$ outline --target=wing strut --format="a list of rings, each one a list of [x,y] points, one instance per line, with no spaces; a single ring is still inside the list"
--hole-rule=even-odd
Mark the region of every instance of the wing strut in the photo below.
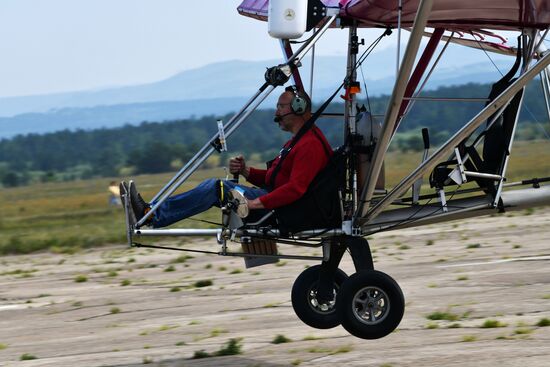
[[[407,191],[414,182],[424,174],[434,168],[438,162],[448,156],[463,139],[471,134],[493,114],[508,103],[516,94],[520,90],[550,64],[550,52],[541,59],[530,69],[523,74],[504,91],[482,110],[460,130],[452,136],[449,140],[408,176],[404,179],[395,187],[369,211],[367,216],[361,219],[361,223],[366,223],[374,218],[385,208]]]
[[[369,166],[366,185],[363,187],[357,209],[354,214],[352,225],[356,227],[356,222],[358,217],[363,215],[369,209],[369,203],[372,198],[378,177],[380,173],[384,157],[390,142],[405,92],[415,59],[431,9],[433,4],[433,0],[421,0],[416,16],[402,64],[387,109],[381,135],[375,149],[372,159],[372,165]]]
[[[224,127],[226,138],[228,138],[269,95],[276,87],[284,84],[290,77],[294,69],[298,67],[300,61],[326,31],[338,16],[338,14],[334,14],[329,18],[326,21],[311,38],[300,47],[294,54],[289,57],[286,63],[270,68],[266,73],[266,81],[241,109],[227,123]],[[200,166],[214,151],[218,150],[219,142],[219,135],[215,134],[186,164],[154,197],[150,202],[154,203],[150,210],[140,221],[136,223],[135,228],[139,228],[149,219],[162,203],[168,199]]]

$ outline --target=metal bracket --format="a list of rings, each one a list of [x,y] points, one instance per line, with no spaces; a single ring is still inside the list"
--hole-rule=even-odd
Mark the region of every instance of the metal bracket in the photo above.
[[[458,147],[455,147],[454,152],[455,150],[455,154],[457,161],[457,167],[459,170],[462,181],[463,182],[467,182],[463,161],[459,151]]]
[[[265,80],[269,85],[276,86],[281,86],[285,84],[290,78],[292,74],[292,69],[291,64],[279,64],[281,65],[274,66],[267,69],[264,75]]]
[[[438,188],[437,191],[437,193],[439,196],[442,207],[442,211],[446,213],[448,210],[445,194],[445,192],[443,188]]]
[[[126,190],[125,186],[121,185],[125,191],[120,193],[125,213],[125,219],[127,234],[127,242],[129,247],[133,247],[133,233],[136,220],[130,204],[130,199],[129,194]]]
[[[322,245],[323,259],[325,262],[329,261],[330,257],[330,251],[331,243],[328,241],[324,241]]]

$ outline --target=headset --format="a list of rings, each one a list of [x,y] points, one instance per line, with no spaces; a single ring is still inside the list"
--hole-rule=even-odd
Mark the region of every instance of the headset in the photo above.
[[[304,96],[300,94],[296,86],[292,85],[285,88],[285,91],[293,93],[293,98],[290,104],[291,109],[294,114],[298,115],[302,115],[306,113],[309,107],[309,101]]]

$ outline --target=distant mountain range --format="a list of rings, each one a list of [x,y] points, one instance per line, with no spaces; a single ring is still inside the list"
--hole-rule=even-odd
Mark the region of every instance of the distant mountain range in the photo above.
[[[276,65],[281,60],[272,60],[251,62],[235,60],[208,65],[197,69],[182,72],[170,78],[154,83],[100,90],[17,97],[0,98],[0,138],[8,138],[17,134],[42,133],[65,129],[90,129],[135,124],[145,121],[162,121],[208,115],[221,115],[238,110],[263,82],[263,74],[266,67]],[[482,53],[467,50],[457,47],[450,47],[442,60],[443,66],[436,70],[426,88],[431,89],[443,86],[464,84],[470,82],[484,83],[496,80],[500,74]],[[386,49],[371,55],[362,68],[369,94],[373,96],[390,93],[395,81],[395,50]],[[329,96],[340,83],[345,73],[345,58],[337,56],[316,57],[315,66],[314,102]],[[513,59],[500,56],[494,56],[496,66],[503,71],[512,64]],[[310,61],[306,58],[301,69],[305,85],[309,86]],[[262,106],[272,107],[278,93],[274,93]],[[362,81],[362,72],[357,75]]]

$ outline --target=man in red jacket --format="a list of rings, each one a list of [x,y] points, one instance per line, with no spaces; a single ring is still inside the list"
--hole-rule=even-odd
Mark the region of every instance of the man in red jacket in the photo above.
[[[292,140],[304,125],[311,117],[311,105],[308,95],[292,86],[285,89],[278,99],[276,114],[274,120],[282,130],[290,132],[293,137],[284,145],[280,155],[268,164],[268,170],[257,169],[247,166],[244,157],[240,156],[231,159],[229,163],[230,173],[243,175],[248,182],[261,188],[253,188],[237,184],[231,181],[223,181],[223,186],[217,179],[211,179],[204,181],[195,188],[187,192],[171,197],[158,207],[148,224],[156,228],[166,226],[204,211],[213,206],[222,206],[218,193],[221,185],[225,192],[237,187],[248,200],[247,204],[250,209],[273,209],[287,205],[301,198],[314,178],[326,165],[332,152],[330,145],[319,128],[314,125],[306,131],[292,147]],[[129,183],[130,198],[136,218],[140,220],[148,210],[150,205],[141,198],[132,182]],[[283,155],[284,159],[280,162]]]

